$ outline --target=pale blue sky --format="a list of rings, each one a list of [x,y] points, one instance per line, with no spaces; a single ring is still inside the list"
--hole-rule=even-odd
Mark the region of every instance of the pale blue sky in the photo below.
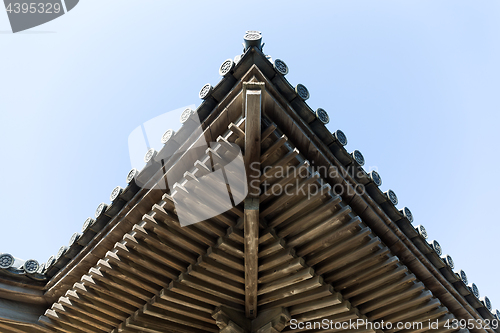
[[[500,109],[500,2],[493,0],[468,1],[458,0],[280,2],[180,1],[152,1],[83,0],[73,11],[54,21],[21,34],[0,33],[0,173],[3,185],[0,194],[1,221],[0,252],[8,252],[17,257],[44,261],[58,250],[95,210],[100,202],[108,202],[110,193],[116,185],[125,186],[125,177],[130,168],[127,144],[128,135],[142,123],[165,112],[193,104],[199,105],[198,92],[205,83],[217,84],[218,67],[224,60],[240,53],[244,30],[262,30],[266,53],[284,60],[291,70],[287,77],[292,84],[303,83],[311,93],[308,103],[313,109],[321,107],[330,112],[330,130],[342,129],[349,139],[348,150],[358,149],[364,154],[368,167],[376,167],[383,179],[382,190],[393,189],[399,197],[399,207],[409,206],[415,217],[415,225],[423,223],[432,239],[439,240],[445,253],[452,255],[458,269],[464,269],[483,295],[489,296],[495,308],[500,307],[499,268],[498,260],[500,225],[495,210],[500,182],[496,168],[500,161],[498,154]],[[0,10],[0,32],[10,31],[6,13]]]

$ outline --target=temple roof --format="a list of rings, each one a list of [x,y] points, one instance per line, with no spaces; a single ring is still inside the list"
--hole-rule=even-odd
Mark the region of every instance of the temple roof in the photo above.
[[[317,185],[320,190],[312,197],[276,195],[267,190],[259,196],[260,218],[258,261],[259,281],[254,310],[263,311],[286,308],[280,317],[310,320],[325,317],[341,321],[349,319],[385,320],[470,319],[500,319],[487,297],[480,297],[478,286],[468,281],[466,273],[455,268],[452,257],[443,253],[438,241],[429,239],[425,227],[416,224],[409,207],[398,208],[398,199],[394,190],[381,190],[382,178],[377,172],[364,170],[364,157],[359,150],[346,150],[347,136],[340,130],[331,133],[325,126],[330,120],[326,110],[308,106],[309,91],[303,84],[292,85],[286,78],[289,68],[282,59],[273,59],[264,53],[260,32],[250,31],[245,36],[244,53],[223,62],[219,70],[222,79],[214,86],[207,84],[199,91],[203,102],[196,110],[186,110],[180,118],[184,125],[176,132],[167,130],[162,140],[164,147],[159,151],[148,151],[142,170],[132,169],[126,176],[126,183],[112,190],[109,203],[99,204],[93,217],[84,222],[81,232],[72,235],[69,242],[45,263],[39,264],[33,260],[23,261],[5,253],[0,254],[0,296],[6,303],[13,302],[50,306],[36,323],[13,317],[2,318],[0,309],[0,325],[4,330],[31,331],[93,332],[126,330],[134,332],[163,323],[177,332],[218,332],[219,323],[230,311],[248,311],[247,282],[244,277],[246,253],[243,219],[246,208],[241,204],[206,221],[185,228],[179,224],[176,203],[185,200],[182,190],[200,190],[193,183],[201,166],[214,155],[231,156],[231,145],[238,145],[245,155],[246,119],[243,111],[246,89],[257,89],[262,95],[262,128],[259,160],[263,167],[293,166],[307,171],[306,176],[297,178],[300,183]],[[171,152],[196,145],[202,138],[218,143],[207,152],[178,155]],[[203,132],[198,137],[190,123],[193,113],[199,118]],[[268,175],[271,184],[284,184],[291,179]],[[167,173],[179,185],[177,189],[164,186]],[[335,175],[328,173],[332,169],[345,171]],[[355,191],[359,185],[364,189],[362,193]]]

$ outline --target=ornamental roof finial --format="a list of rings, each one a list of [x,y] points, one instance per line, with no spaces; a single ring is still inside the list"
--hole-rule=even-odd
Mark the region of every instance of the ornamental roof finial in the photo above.
[[[243,42],[244,49],[243,53],[253,46],[257,47],[258,49],[262,51],[264,44],[262,44],[262,35],[260,31],[251,30],[247,30],[245,34],[244,39],[244,44]]]

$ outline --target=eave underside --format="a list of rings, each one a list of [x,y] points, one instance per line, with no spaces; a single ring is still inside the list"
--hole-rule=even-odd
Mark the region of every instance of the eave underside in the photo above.
[[[409,332],[427,332],[427,320],[439,320],[439,328],[433,332],[457,331],[443,326],[446,321],[456,317],[395,253],[396,247],[386,245],[381,234],[371,229],[370,214],[358,210],[360,197],[346,189],[356,185],[340,175],[315,173],[311,166],[325,164],[325,159],[318,144],[303,129],[320,125],[301,123],[292,106],[296,101],[288,102],[256,67],[252,67],[220,105],[217,115],[209,116],[205,126],[205,139],[219,143],[202,153],[185,153],[180,164],[193,166],[187,174],[173,167],[167,171],[175,174],[183,189],[157,190],[157,201],[140,203],[146,214],[129,225],[129,230],[101,259],[55,302],[40,320],[40,331],[67,332],[153,332],[265,332],[292,331],[287,323],[291,318],[298,321],[331,320],[335,322],[363,319],[373,322],[424,322],[423,329],[403,330]],[[234,155],[227,143],[235,143],[245,153],[246,127],[245,98],[242,82],[257,81],[266,83],[262,98],[262,125],[260,139],[260,170],[267,170],[259,180],[269,184],[258,197],[258,247],[255,254],[258,267],[256,295],[250,295],[246,289],[248,283],[245,246],[245,206],[241,204],[231,210],[200,223],[186,227],[180,227],[174,203],[207,195],[211,188],[202,187],[196,180],[210,171],[214,154],[228,163]],[[255,319],[248,319],[249,295],[257,299]],[[272,193],[273,183],[288,188],[291,195]],[[302,172],[278,176],[278,171],[290,167]],[[166,173],[159,171],[154,178],[159,183],[166,182]],[[33,332],[35,328],[12,327],[15,332]],[[215,207],[196,205],[193,210],[211,211]],[[345,192],[341,195],[332,189],[340,183]],[[299,189],[304,187],[316,189],[314,194]],[[296,330],[295,332],[312,332],[316,330]],[[402,330],[392,329],[384,332],[397,332]],[[6,327],[15,324],[0,323]]]

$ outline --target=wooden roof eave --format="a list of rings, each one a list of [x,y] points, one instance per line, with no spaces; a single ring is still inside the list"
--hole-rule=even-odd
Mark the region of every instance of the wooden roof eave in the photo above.
[[[314,117],[311,109],[293,93],[293,88],[282,75],[277,75],[271,64],[258,49],[250,48],[235,68],[232,74],[223,78],[215,88],[211,95],[197,110],[203,125],[203,134],[208,141],[215,141],[210,130],[216,133],[225,131],[228,122],[222,118],[230,114],[233,121],[241,115],[241,92],[243,83],[251,80],[263,82],[266,86],[264,97],[264,111],[279,128],[295,141],[304,155],[318,164],[334,165],[341,169],[344,165],[328,146],[335,140],[330,132]],[[420,280],[425,281],[431,291],[447,306],[451,304],[453,308],[452,312],[463,318],[478,318],[478,312],[460,294],[456,295],[457,291],[453,286],[402,230],[396,222],[398,216],[396,211],[389,212],[380,206],[377,196],[381,193],[377,188],[374,192],[362,195],[346,196],[344,201],[352,206],[369,226],[414,273]],[[146,207],[159,201],[158,196],[150,190],[142,190],[120,211],[84,250],[71,261],[49,282],[50,288],[46,294],[51,299],[65,291],[65,286],[76,277],[80,275],[80,269],[85,270],[81,264],[76,265],[81,259],[91,263],[103,257],[102,253],[113,247],[115,238],[119,239],[143,215],[136,206],[137,202],[147,202]],[[347,187],[360,182],[347,174],[328,181]],[[176,178],[182,176],[183,170],[172,161],[168,172],[177,173]],[[155,190],[160,189],[156,184],[158,178],[153,176],[150,181]],[[197,156],[185,157],[190,161]],[[194,141],[201,139],[193,137]]]
[[[231,249],[231,244],[217,243],[220,250],[213,249],[209,252],[213,255],[220,256],[224,256],[220,249],[229,249],[235,255],[242,255],[237,251],[233,251],[236,249]],[[141,237],[139,233],[143,233],[142,227],[136,228],[135,226],[132,231],[136,232],[131,234],[127,238],[126,242],[140,242]],[[57,314],[58,308],[56,305],[55,309],[56,313],[50,312],[49,310],[48,315],[55,320],[61,320],[64,322],[69,323],[72,321],[62,313],[60,317]],[[110,283],[113,284],[115,283],[112,281],[107,281],[105,274],[101,277],[96,269],[92,269],[90,273],[94,278],[106,284]],[[128,329],[128,327],[140,327],[142,324],[140,320],[137,323],[135,316],[130,318],[125,321],[125,325]],[[241,109],[238,104],[242,105],[238,102],[233,102],[235,103],[230,103],[230,107],[226,108],[225,113],[230,111],[235,113],[235,116]],[[200,283],[199,279],[191,277],[187,274],[182,274],[181,279],[185,282],[189,284],[193,283],[198,284]],[[307,284],[306,288],[309,288],[311,283],[315,286],[319,285],[323,283],[321,278],[315,276],[315,280],[310,280],[312,281],[305,283]],[[276,304],[275,302],[274,304],[268,303],[272,300],[268,298],[271,296],[275,297],[277,295],[269,294],[266,298],[260,301],[267,303],[265,304],[261,305],[264,307],[268,307],[270,305],[275,306]],[[351,310],[346,308],[342,310],[344,316],[357,317],[355,316],[359,316],[354,312],[345,313],[347,310]],[[332,295],[333,292],[330,290],[322,290],[321,288],[317,288],[318,290],[326,293]],[[88,277],[85,281],[90,284],[95,282],[91,282],[92,277]],[[221,119],[219,120],[222,121],[226,118],[224,115],[220,115],[217,119]],[[236,241],[238,238],[238,234],[231,234]],[[178,284],[174,284],[173,288],[178,288],[182,286]],[[330,318],[340,320],[342,317],[336,316]],[[290,303],[291,299],[286,299],[284,304]],[[361,236],[366,235],[365,233],[367,230],[365,226],[363,233]],[[283,254],[286,259],[288,256],[286,250]],[[240,259],[238,266],[241,271],[241,261]],[[101,262],[101,268],[105,269],[104,263]],[[226,294],[226,297],[229,296],[233,299],[234,295]],[[269,96],[264,98],[269,100],[272,98]],[[135,288],[130,289],[135,293],[136,292]],[[237,96],[232,100],[238,101]],[[264,236],[265,239],[273,239],[271,238]],[[267,128],[263,133],[268,133]],[[277,138],[278,142],[281,142],[278,136]],[[150,230],[151,227],[145,227],[145,228]],[[222,125],[218,128],[224,128]],[[279,241],[276,245],[280,245]],[[137,243],[137,246],[141,246],[141,245]],[[265,260],[264,264],[269,260]],[[194,268],[191,272],[195,272]],[[286,280],[282,282],[282,283],[286,283]],[[234,231],[234,229],[230,228],[229,229]],[[51,324],[56,325],[56,322]],[[281,146],[285,148],[285,145]],[[272,257],[274,259],[280,259]],[[141,312],[135,312],[139,314]],[[278,108],[280,106],[275,106]],[[264,152],[264,157],[266,154]],[[125,295],[121,295],[121,297]],[[209,301],[208,299],[205,300]],[[264,292],[264,290],[261,291]]]
[[[162,194],[166,191],[161,189],[161,180],[165,181],[162,170],[159,169],[151,176],[149,181],[126,205],[96,236],[88,245],[48,282],[45,288],[47,289],[45,296],[49,301],[54,301],[66,291],[79,278],[80,274],[86,272],[91,267],[118,241],[133,225],[133,220],[140,220],[147,211],[140,210],[137,206],[137,201],[154,203],[160,200]],[[211,141],[217,138],[210,138],[211,134],[227,130],[228,122],[236,121],[242,112],[229,112],[229,118],[223,112],[214,113],[216,119],[211,119],[211,125],[205,124],[203,134],[205,140]],[[225,98],[225,103],[222,107],[235,103],[237,105],[241,104],[241,92],[237,89],[241,86],[236,86],[232,93]],[[184,170],[172,160],[167,160],[168,173],[175,174],[174,178],[180,178],[184,174]],[[203,138],[199,137],[189,137],[180,148],[179,146],[179,151],[193,152],[187,148]],[[192,156],[186,163],[194,162],[197,156]],[[181,159],[183,155],[178,155],[175,160]],[[224,114],[224,119],[220,116]],[[221,126],[222,123],[226,124]]]
[[[366,193],[354,195],[347,201],[360,215],[363,219],[382,239],[387,244],[391,244],[391,250],[402,259],[404,264],[408,266],[421,280],[426,281],[426,286],[454,313],[459,317],[472,320],[481,320],[481,314],[465,300],[456,289],[402,231],[398,226],[374,200]],[[316,160],[316,165],[333,165],[340,169],[344,168],[327,146],[297,112],[286,102],[286,110],[275,108],[280,115],[276,114],[275,117],[269,117],[289,136],[301,135],[304,140],[298,139],[308,145],[299,148],[310,160]],[[343,175],[339,175],[340,179],[336,179],[345,187],[359,182],[347,173]],[[266,89],[272,93],[276,89],[267,89],[271,86],[265,76],[261,75],[258,79],[267,82]],[[288,114],[294,121],[286,123],[280,120],[285,119]],[[491,329],[477,330],[484,332],[495,332]],[[284,99],[278,95],[274,95],[279,101]]]
[[[32,280],[25,283],[21,282],[17,279],[13,281],[2,277],[0,280],[0,299],[5,299],[31,303],[34,304],[48,304],[43,295],[43,283],[37,282]]]
[[[365,193],[361,195],[355,195],[348,201],[358,212],[362,212],[361,216],[369,216],[370,225],[382,235],[385,243],[392,244],[400,243],[404,246],[392,247],[397,255],[407,259],[416,256],[419,260],[411,262],[411,270],[416,270],[418,278],[425,281],[430,278],[434,281],[434,285],[429,287],[433,292],[445,299],[444,303],[456,314],[467,319],[480,319],[481,314],[464,299],[454,287],[402,231],[395,223],[394,216],[402,216],[400,212],[395,209],[388,215],[370,195]],[[278,101],[280,105],[285,105],[286,111],[293,121],[288,124],[275,120],[281,128],[289,128],[290,132],[300,133],[308,147],[301,147],[300,151],[306,151],[309,158],[314,159],[314,155],[323,159],[325,165],[331,163],[340,169],[344,167],[330,150],[327,145],[334,141],[332,134],[318,121],[314,119],[312,111],[305,102],[301,101],[297,98],[289,97],[289,102],[282,94],[283,90],[288,90],[286,95],[293,96],[288,94],[292,88],[283,76],[274,75],[272,84],[257,65],[252,65],[248,71],[242,76],[234,90],[238,90],[237,86],[241,85],[244,81],[253,79],[264,82],[269,93],[264,102],[269,104]],[[358,180],[351,177],[346,173],[342,180],[342,184],[358,184]],[[255,49],[251,54],[255,57],[263,56]],[[379,189],[377,195],[382,196],[382,192]],[[277,83],[280,88],[279,92],[275,87]],[[313,142],[313,146],[308,143],[309,139]],[[278,117],[283,120],[287,117]]]

